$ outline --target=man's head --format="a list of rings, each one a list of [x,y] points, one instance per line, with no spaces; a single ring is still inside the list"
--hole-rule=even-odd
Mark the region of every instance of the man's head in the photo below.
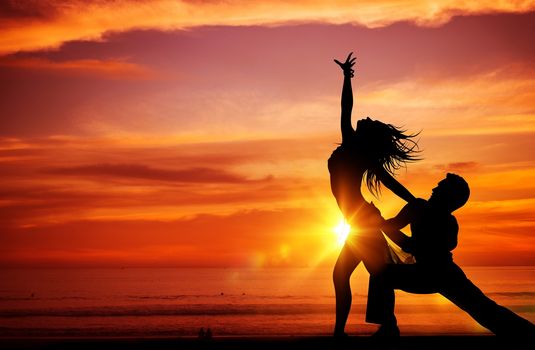
[[[429,202],[433,204],[439,205],[451,212],[463,206],[467,201],[470,194],[470,190],[468,184],[463,178],[456,174],[448,173],[445,179],[441,180],[433,190]]]

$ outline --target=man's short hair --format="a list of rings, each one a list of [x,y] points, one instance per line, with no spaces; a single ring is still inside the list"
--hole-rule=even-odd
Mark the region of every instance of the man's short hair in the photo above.
[[[467,201],[470,195],[470,190],[467,182],[460,176],[456,174],[451,173],[447,173],[446,179],[447,183],[451,188],[450,199],[450,206],[452,211],[457,209],[463,206]]]

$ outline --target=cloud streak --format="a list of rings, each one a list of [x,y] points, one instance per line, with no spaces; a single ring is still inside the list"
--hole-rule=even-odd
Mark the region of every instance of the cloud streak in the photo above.
[[[226,213],[245,208],[268,208],[316,205],[303,202],[302,198],[324,198],[329,188],[318,183],[326,174],[326,169],[314,160],[318,151],[328,156],[328,143],[315,140],[266,140],[204,143],[182,143],[170,140],[166,143],[160,139],[154,145],[148,140],[109,139],[68,138],[6,139],[0,141],[0,179],[3,184],[0,188],[0,225],[19,226],[68,221],[75,217],[91,219],[102,218],[108,220],[121,217],[152,218],[166,220],[203,213]],[[130,159],[130,163],[124,163],[124,159]]]
[[[68,75],[83,75],[93,77],[108,79],[135,80],[144,80],[151,79],[156,77],[156,73],[147,67],[121,60],[82,59],[78,60],[58,61],[36,58],[5,58],[0,60],[0,66],[8,68],[25,69],[52,72]]]
[[[325,2],[316,0],[284,2],[273,0],[264,0],[251,2],[246,0],[224,1],[210,1],[134,0],[112,1],[102,0],[89,2],[80,0],[62,1],[48,0],[50,1],[5,1],[0,9],[3,20],[0,29],[0,53],[6,54],[12,52],[56,48],[66,41],[79,40],[101,40],[108,31],[116,32],[140,29],[175,30],[208,25],[227,25],[232,26],[255,25],[276,25],[300,22],[322,22],[335,24],[350,23],[372,27],[383,26],[399,21],[412,21],[422,25],[438,25],[447,22],[453,15],[501,12],[525,12],[535,8],[535,1],[511,2],[481,1],[476,3],[456,0],[430,2],[421,0],[408,2],[389,0],[356,2],[341,0]]]
[[[74,167],[54,168],[46,169],[42,172],[49,174],[83,177],[109,177],[128,178],[185,183],[245,183],[259,180],[249,180],[242,176],[236,175],[220,169],[204,168],[199,167],[179,170],[174,170],[155,168],[139,164],[95,164],[93,165],[83,165]],[[265,181],[270,179],[269,176],[259,181]]]

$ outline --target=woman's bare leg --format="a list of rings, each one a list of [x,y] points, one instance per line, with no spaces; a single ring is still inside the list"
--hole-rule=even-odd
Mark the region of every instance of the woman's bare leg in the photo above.
[[[334,336],[341,336],[345,334],[344,331],[351,306],[352,300],[352,295],[350,285],[350,279],[351,275],[361,261],[356,255],[354,251],[349,246],[346,242],[340,253],[333,271],[333,277],[336,299],[336,320],[334,332]]]

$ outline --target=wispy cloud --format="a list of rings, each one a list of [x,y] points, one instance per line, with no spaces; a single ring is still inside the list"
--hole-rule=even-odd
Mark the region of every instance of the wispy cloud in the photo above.
[[[249,1],[245,0],[227,1],[174,1],[170,0],[144,1],[135,0],[113,1],[102,0],[89,2],[81,0],[72,0],[67,2],[50,0],[46,1],[5,1],[0,9],[3,19],[0,34],[0,53],[42,49],[56,47],[67,41],[78,40],[100,40],[105,33],[112,31],[126,31],[139,28],[164,30],[181,29],[207,25],[273,25],[300,22],[353,23],[368,26],[382,26],[399,21],[412,21],[424,25],[436,25],[448,21],[453,15],[500,12],[522,12],[532,10],[535,6],[535,1],[511,2],[481,1],[469,2],[456,0],[435,2],[423,1],[402,2],[390,0],[357,2],[341,0],[327,2],[312,0],[285,2],[273,0]]]
[[[479,163],[473,161],[470,161],[466,162],[457,162],[440,165],[435,165],[435,168],[445,172],[459,172],[464,173],[476,170],[480,165]]]
[[[75,217],[89,219],[102,218],[108,220],[121,217],[167,220],[204,213],[227,213],[247,208],[271,208],[315,205],[303,199],[317,198],[320,202],[328,193],[328,187],[316,185],[327,173],[322,163],[315,160],[318,148],[316,140],[270,140],[200,143],[182,143],[170,140],[166,143],[152,144],[120,139],[112,140],[68,137],[44,139],[11,139],[0,141],[0,155],[4,154],[0,167],[0,175],[3,185],[0,189],[2,211],[0,225],[19,226],[68,221]],[[95,152],[99,148],[105,149],[105,153]]]
[[[72,167],[54,168],[44,169],[43,172],[50,174],[83,177],[107,177],[128,178],[185,183],[240,183],[244,184],[255,180],[246,179],[245,177],[230,173],[224,170],[208,168],[192,168],[175,170],[155,168],[140,164],[94,164],[92,165],[84,165]],[[265,181],[271,177],[260,180]]]
[[[24,69],[53,72],[68,75],[79,75],[92,76],[100,78],[109,79],[136,80],[145,80],[154,78],[158,75],[152,70],[138,64],[130,63],[124,60],[111,60],[87,59],[60,61],[55,61],[39,58],[13,58],[8,58],[0,59],[0,67]]]
[[[505,67],[492,72],[482,72],[449,78],[424,74],[419,77],[391,83],[377,84],[365,87],[361,93],[361,100],[367,111],[381,119],[387,116],[395,117],[395,122],[407,125],[418,125],[429,134],[490,134],[531,132],[535,130],[534,97],[535,80],[528,67],[525,76],[517,73],[523,70],[520,66],[513,69]]]

